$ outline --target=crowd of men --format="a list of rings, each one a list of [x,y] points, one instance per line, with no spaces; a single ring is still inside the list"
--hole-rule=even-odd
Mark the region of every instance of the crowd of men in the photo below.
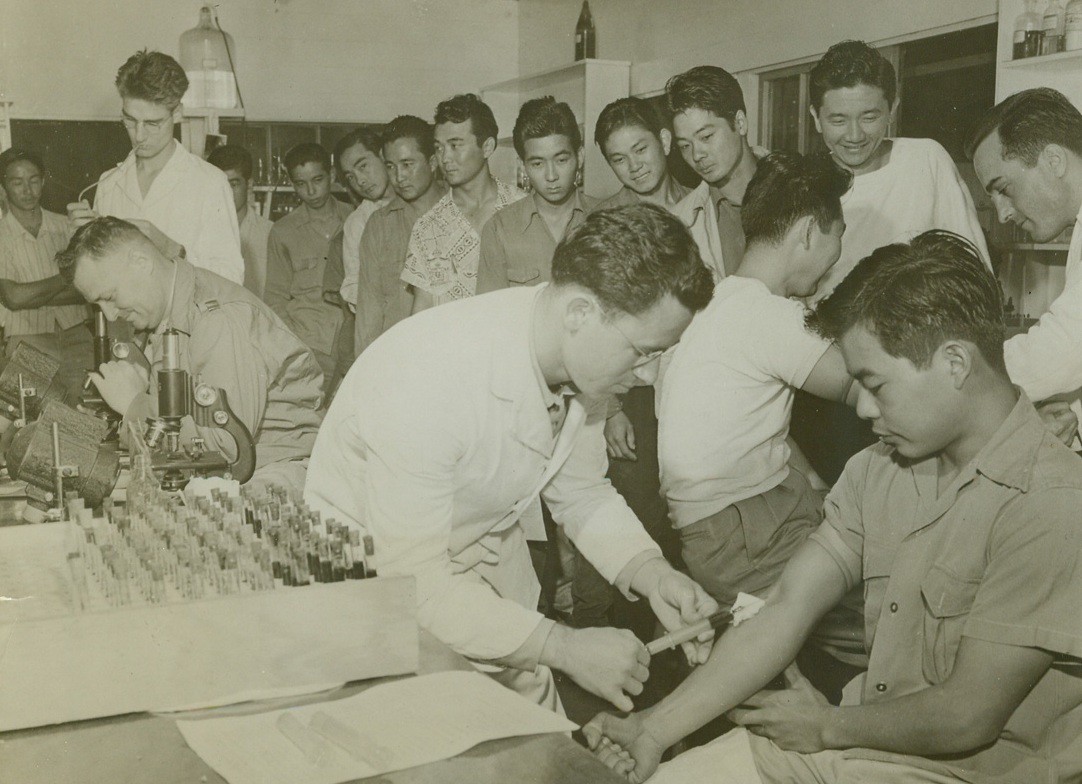
[[[6,209],[0,223],[0,319],[8,335],[80,330],[87,303],[140,335],[152,368],[160,363],[164,330],[180,330],[181,366],[225,392],[258,444],[254,484],[287,486],[318,512],[373,536],[379,573],[415,576],[420,625],[503,684],[560,711],[554,670],[626,714],[596,716],[584,729],[591,749],[634,782],[651,778],[667,749],[722,713],[738,728],[663,765],[657,781],[1078,781],[1082,776],[1082,460],[1075,454],[1082,374],[1082,227],[1071,236],[1064,290],[1034,327],[1005,341],[1002,295],[972,199],[950,156],[935,140],[892,137],[898,90],[892,65],[862,41],[833,45],[810,73],[810,110],[827,152],[809,156],[754,147],[739,81],[720,67],[704,64],[672,77],[666,88],[669,121],[641,98],[618,99],[599,115],[594,138],[623,187],[600,203],[582,193],[583,138],[571,107],[546,96],[522,104],[512,136],[530,191],[499,181],[488,168],[499,134],[492,110],[472,93],[439,102],[431,122],[411,114],[345,135],[333,150],[301,143],[284,157],[300,206],[272,225],[251,206],[252,156],[237,144],[219,147],[203,162],[173,139],[187,80],[179,64],[160,52],[137,52],[118,70],[116,85],[133,152],[99,181],[94,199],[57,216],[39,206],[47,167],[31,149],[0,153]],[[1082,113],[1057,91],[1036,88],[1011,96],[984,115],[967,150],[999,215],[1045,243],[1082,219]],[[875,437],[828,486],[791,434],[798,392],[851,406]],[[653,706],[636,705],[652,664],[642,637],[690,625],[732,605],[743,592],[765,600],[759,613],[711,641],[708,634],[683,644],[691,674]],[[90,375],[106,404],[127,420],[151,415],[158,404],[145,369],[111,360]],[[672,144],[702,182],[689,189],[668,170]],[[337,175],[349,189],[350,204],[331,191]],[[814,431],[831,442],[829,419]]]

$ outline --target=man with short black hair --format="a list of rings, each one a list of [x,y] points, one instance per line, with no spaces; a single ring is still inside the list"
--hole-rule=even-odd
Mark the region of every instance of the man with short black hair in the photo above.
[[[930,231],[905,244],[888,245],[862,261],[817,307],[809,323],[816,332],[839,345],[848,370],[860,383],[857,412],[871,421],[880,441],[852,458],[826,501],[824,522],[793,556],[759,612],[722,635],[708,661],[657,705],[625,719],[599,715],[585,729],[589,742],[609,763],[641,782],[652,774],[664,749],[715,716],[726,712],[741,727],[706,747],[677,757],[658,777],[659,782],[726,780],[765,782],[1069,782],[1082,774],[1082,683],[1074,671],[1082,653],[1082,570],[1078,569],[1082,476],[1077,457],[1048,433],[1027,397],[1008,378],[1003,359],[1003,311],[999,285],[972,244],[948,232]],[[856,683],[860,696],[833,707],[789,664],[819,619],[857,586],[863,586],[868,672]],[[785,669],[787,690],[756,693]]]
[[[979,180],[991,196],[1001,222],[1017,223],[1037,242],[1048,242],[1074,225],[1066,263],[1064,289],[1030,330],[1009,339],[1004,346],[1004,355],[1010,377],[1035,401],[1060,395],[1077,417],[1082,417],[1082,228],[1082,115],[1060,92],[1047,88],[1036,88],[1011,95],[988,112],[977,127],[968,147]]]
[[[325,374],[325,394],[332,394],[336,360],[332,349],[343,319],[341,308],[323,299],[323,282],[330,242],[353,209],[339,200],[332,194],[332,169],[330,156],[322,146],[314,143],[303,143],[288,150],[285,159],[285,166],[301,205],[274,223],[269,236],[265,301],[314,353]]]
[[[521,198],[523,193],[491,176],[488,160],[497,147],[498,127],[491,109],[475,94],[461,94],[441,102],[436,108],[434,134],[437,160],[449,190],[413,227],[402,279],[413,288],[414,298],[412,309],[414,313],[448,301],[470,297],[475,294],[480,255],[480,235],[485,225],[496,212]]]
[[[22,335],[51,334],[81,325],[88,315],[82,296],[59,276],[55,261],[56,254],[65,248],[75,228],[67,217],[43,209],[40,204],[46,172],[42,158],[34,151],[12,147],[0,153],[0,184],[6,197],[6,211],[0,219],[0,303],[0,325],[6,338]],[[90,335],[84,329],[82,337]]]
[[[239,227],[242,254],[245,266],[243,285],[259,297],[263,297],[266,281],[267,248],[272,222],[250,207],[249,194],[253,172],[252,156],[247,149],[239,145],[228,144],[216,147],[206,159],[225,173],[231,190]]]
[[[612,629],[572,629],[545,619],[536,610],[540,588],[530,560],[520,517],[542,495],[556,520],[611,583],[645,596],[668,629],[706,615],[716,606],[697,586],[671,568],[604,476],[606,463],[598,398],[654,378],[660,353],[676,342],[694,314],[709,301],[711,280],[685,227],[658,207],[642,205],[595,213],[556,247],[550,284],[507,289],[441,306],[403,321],[366,348],[347,375],[318,436],[304,498],[324,517],[365,529],[374,538],[376,565],[381,575],[406,574],[416,577],[419,624],[512,688],[551,708],[558,705],[550,669],[561,670],[583,687],[626,710],[648,674],[649,653],[630,632]],[[687,651],[697,661],[702,651]]]
[[[356,328],[354,349],[357,356],[386,330],[410,314],[414,298],[402,276],[412,230],[416,220],[440,200],[446,190],[436,176],[437,169],[432,126],[420,118],[408,114],[393,119],[384,129],[382,156],[394,195],[388,204],[374,213],[365,226],[359,251]]]
[[[514,145],[532,187],[532,194],[499,211],[482,229],[476,294],[516,285],[536,285],[550,280],[552,255],[558,242],[585,219],[586,213],[595,208],[596,200],[583,194],[577,185],[584,158],[582,142],[577,121],[569,105],[548,96],[528,101],[522,105],[512,135]]]
[[[672,143],[672,134],[649,102],[639,97],[625,97],[612,102],[601,111],[596,124],[594,138],[610,167],[622,186],[618,192],[601,202],[596,209],[603,209],[642,202],[653,203],[669,210],[690,193],[690,189],[678,182],[669,172],[667,159]]]
[[[735,77],[720,67],[703,65],[695,67],[670,79],[665,87],[668,103],[673,116],[673,131],[676,144],[686,162],[704,181],[676,207],[674,212],[688,225],[701,248],[708,247],[717,281],[736,270],[743,256],[745,241],[740,218],[740,209],[747,185],[756,170],[758,154],[752,148],[747,137],[748,123],[742,90]]]

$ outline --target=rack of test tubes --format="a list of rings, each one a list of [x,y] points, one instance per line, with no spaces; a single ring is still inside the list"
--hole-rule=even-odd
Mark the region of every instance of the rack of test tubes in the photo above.
[[[215,489],[210,496],[184,498],[160,488],[143,455],[133,455],[131,479],[123,506],[106,499],[96,517],[74,493],[66,499],[68,519],[74,524],[74,544],[68,557],[76,611],[94,611],[120,607],[178,603],[224,596],[375,577],[372,538],[332,520],[322,521],[319,515],[278,487],[257,495],[244,489],[236,496]]]

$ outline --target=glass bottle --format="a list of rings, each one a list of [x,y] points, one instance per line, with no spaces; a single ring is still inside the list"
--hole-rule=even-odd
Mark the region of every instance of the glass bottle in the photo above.
[[[596,57],[596,32],[588,4],[588,0],[584,0],[575,31],[575,61]]]
[[[1078,50],[1082,49],[1082,0],[1071,0],[1066,7],[1065,18],[1065,26],[1064,49],[1067,51]]]
[[[1040,55],[1046,55],[1055,54],[1063,51],[1065,30],[1065,10],[1058,0],[1051,0],[1043,14],[1041,46]]]
[[[189,108],[200,107],[225,109],[237,107],[236,79],[233,70],[236,58],[236,48],[231,36],[216,27],[210,6],[203,6],[200,10],[200,20],[197,26],[180,34],[180,63],[189,79],[189,87],[182,100],[183,105]]]
[[[1042,26],[1042,15],[1037,12],[1037,0],[1025,0],[1025,10],[1015,19],[1013,39],[1013,59],[1031,58],[1040,52],[1040,41]]]

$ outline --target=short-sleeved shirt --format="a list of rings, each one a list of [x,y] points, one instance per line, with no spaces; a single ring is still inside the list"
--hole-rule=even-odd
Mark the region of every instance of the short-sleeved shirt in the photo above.
[[[238,283],[244,282],[244,267],[234,200],[224,172],[189,152],[177,142],[173,154],[152,182],[144,197],[138,183],[136,158],[133,151],[119,166],[100,176],[95,196],[94,210],[101,215],[129,219],[146,219],[172,240],[184,246],[187,259],[196,266],[208,269]]]
[[[658,445],[662,492],[668,500],[671,520],[678,529],[715,514],[729,505],[773,489],[787,477],[790,448],[786,444],[795,388],[802,386],[831,344],[804,327],[805,308],[800,302],[773,294],[761,280],[731,275],[717,284],[712,301],[694,319],[680,340],[665,376],[660,405]]]
[[[1024,392],[990,440],[942,493],[938,493],[936,458],[910,463],[880,443],[853,457],[826,501],[824,522],[811,539],[827,550],[845,576],[849,589],[863,583],[865,599],[865,644],[871,655],[861,702],[868,704],[891,700],[940,684],[950,676],[962,636],[1000,644],[1045,649],[1071,664],[1052,666],[1017,707],[995,743],[949,762],[964,771],[978,771],[993,782],[1078,781],[1082,775],[1082,684],[1077,665],[1082,653],[1082,462],[1047,431]]]
[[[55,261],[56,253],[65,249],[74,231],[74,227],[66,216],[42,210],[42,223],[36,237],[28,232],[9,211],[0,218],[0,277],[23,283],[32,282],[54,277],[59,271]],[[57,328],[66,329],[83,321],[88,315],[84,305],[67,305],[12,311],[0,306],[0,324],[8,336],[53,333]]]
[[[304,203],[273,224],[268,242],[267,276],[264,299],[307,346],[324,354],[331,354],[335,337],[343,318],[341,308],[323,300],[323,281],[330,241],[352,211],[352,207],[332,197],[333,221],[319,222]]]
[[[396,195],[387,206],[376,211],[367,222],[361,240],[359,257],[355,351],[358,355],[390,327],[409,316],[413,299],[402,276],[412,230],[421,213],[412,203],[407,203]]]
[[[263,297],[266,281],[267,250],[269,234],[273,223],[249,207],[239,227],[240,231],[241,250],[245,266],[243,286],[259,297]]]
[[[562,238],[553,236],[539,211],[537,194],[533,194],[502,209],[491,218],[482,230],[481,237],[479,267],[476,288],[478,294],[517,285],[533,285],[550,281],[552,258],[557,245]],[[596,206],[597,201],[577,190],[573,197],[572,214],[564,234],[581,225],[588,213]]]
[[[475,295],[480,255],[480,236],[455,203],[452,191],[448,191],[428,212],[417,220],[412,230],[402,278],[405,282],[432,295],[436,304]],[[496,212],[522,198],[523,194],[513,187],[496,179],[497,191]]]

